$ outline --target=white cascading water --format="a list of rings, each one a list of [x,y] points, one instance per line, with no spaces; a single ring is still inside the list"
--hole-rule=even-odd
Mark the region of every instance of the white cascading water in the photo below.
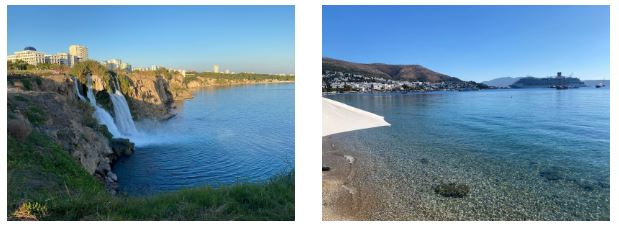
[[[131,136],[136,136],[138,133],[129,108],[126,99],[120,90],[118,80],[116,80],[116,88],[113,93],[110,94],[110,98],[112,102],[114,110],[115,116],[115,121],[117,126],[123,134]]]
[[[102,124],[106,125],[108,130],[113,136],[115,138],[121,137],[125,137],[118,129],[111,115],[101,107],[97,105],[96,100],[92,91],[92,81],[90,76],[87,76],[87,89],[88,87],[87,96],[89,101],[95,110],[94,115],[97,120]],[[80,99],[84,99],[83,98],[80,94]],[[79,91],[78,94],[79,96]]]
[[[77,78],[73,78],[75,89],[77,95],[81,101],[85,101],[85,99],[81,94],[79,90],[78,83],[78,82]]]

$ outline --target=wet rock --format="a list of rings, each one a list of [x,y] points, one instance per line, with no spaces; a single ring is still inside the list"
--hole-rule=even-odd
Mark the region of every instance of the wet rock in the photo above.
[[[330,171],[330,167],[324,166],[322,167],[322,171]]]
[[[420,163],[424,164],[428,164],[429,162],[430,161],[426,158],[421,158],[420,161]]]
[[[562,179],[565,177],[563,173],[559,169],[555,167],[550,167],[552,168],[546,168],[540,171],[539,174],[542,177],[550,181],[554,181]]]
[[[134,151],[134,143],[130,142],[130,140],[129,139],[119,138],[115,138],[110,141],[110,146],[111,146],[114,153],[116,155],[119,157],[128,156],[132,155]]]
[[[356,159],[352,156],[348,155],[344,155],[344,157],[347,161],[349,164],[353,164],[355,160]]]
[[[107,173],[107,177],[111,179],[111,180],[115,182],[116,181],[118,180],[117,175],[114,173],[110,171]]]
[[[467,196],[469,194],[470,190],[469,186],[465,184],[458,184],[453,182],[451,183],[442,183],[436,186],[434,190],[435,192],[436,193],[444,197],[458,198],[462,198]]]

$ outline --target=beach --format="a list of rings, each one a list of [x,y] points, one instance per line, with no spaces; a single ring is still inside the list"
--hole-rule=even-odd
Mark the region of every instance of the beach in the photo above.
[[[334,134],[323,138],[323,166],[330,168],[323,172],[323,220],[609,220],[609,186],[608,92],[592,89],[580,89],[567,92],[540,89],[536,90],[487,91],[459,93],[397,94],[345,94],[328,96],[347,104],[385,117],[392,126],[375,128]],[[450,183],[466,189],[464,194],[440,194],[441,187]],[[530,106],[526,108],[517,107],[524,103]]]

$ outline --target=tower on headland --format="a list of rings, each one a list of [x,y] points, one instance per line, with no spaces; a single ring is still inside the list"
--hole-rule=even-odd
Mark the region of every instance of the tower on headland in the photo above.
[[[215,73],[219,73],[219,65],[213,65],[213,72]]]

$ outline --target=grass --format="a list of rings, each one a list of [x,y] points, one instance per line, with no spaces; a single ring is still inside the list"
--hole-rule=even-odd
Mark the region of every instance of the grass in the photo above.
[[[35,125],[39,125],[43,124],[46,120],[46,116],[44,111],[38,107],[34,106],[30,106],[26,112],[26,115],[28,119],[31,123]]]
[[[102,184],[84,170],[79,163],[46,136],[35,130],[23,142],[8,135],[8,208],[9,220],[294,220],[294,173],[278,176],[263,184],[243,183],[216,188],[204,187],[144,197],[134,197],[114,196],[106,192]]]

